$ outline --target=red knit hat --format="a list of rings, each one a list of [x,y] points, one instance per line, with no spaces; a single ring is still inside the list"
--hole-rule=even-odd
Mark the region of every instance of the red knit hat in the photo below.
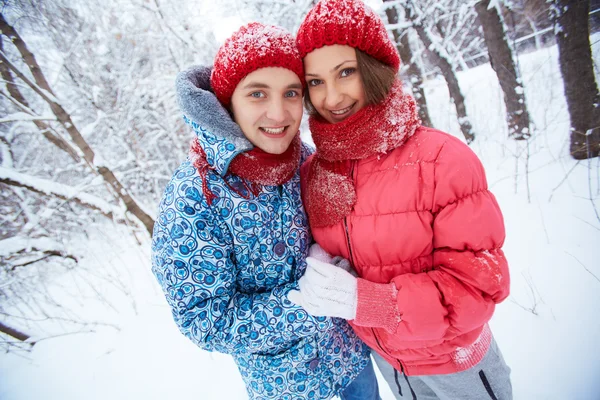
[[[211,76],[211,85],[218,99],[223,105],[228,106],[235,89],[241,80],[249,74],[258,69],[268,67],[280,67],[288,69],[295,73],[304,86],[304,74],[303,65],[293,37],[289,32],[282,28],[254,22],[243,26],[229,38],[225,42],[217,52]]]
[[[296,40],[302,58],[314,50],[324,46],[337,44],[350,46],[359,49],[374,58],[392,67],[398,72],[400,60],[396,47],[389,37],[382,20],[372,9],[359,0],[321,0],[309,11],[299,28]]]

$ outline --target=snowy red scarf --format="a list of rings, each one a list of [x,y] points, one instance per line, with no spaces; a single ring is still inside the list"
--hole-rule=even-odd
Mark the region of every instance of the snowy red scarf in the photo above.
[[[250,187],[246,188],[256,196],[260,190],[259,185],[263,185],[278,186],[290,180],[293,176],[299,165],[301,154],[301,141],[299,132],[295,137],[286,151],[281,154],[270,154],[256,147],[249,151],[237,155],[231,162],[229,166],[229,172],[242,178],[250,182]],[[215,168],[208,163],[205,153],[198,140],[198,138],[192,141],[189,153],[190,159],[200,174],[202,181],[203,192],[209,206],[216,197],[208,187],[206,177],[208,170]],[[231,186],[230,188],[243,196],[238,190]]]
[[[401,82],[397,80],[385,100],[379,104],[369,105],[342,122],[331,124],[318,115],[310,116],[309,123],[311,133],[317,149],[314,159],[308,172],[308,189],[305,199],[305,204],[312,227],[322,227],[336,224],[350,213],[356,201],[356,194],[351,172],[352,160],[360,160],[376,154],[385,154],[403,144],[416,130],[420,125],[416,104],[412,96],[403,92]]]

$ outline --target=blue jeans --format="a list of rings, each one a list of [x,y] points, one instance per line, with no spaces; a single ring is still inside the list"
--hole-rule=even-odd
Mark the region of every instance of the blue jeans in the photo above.
[[[340,395],[341,400],[381,400],[379,394],[378,385],[373,365],[373,361],[370,359],[368,364],[360,374],[344,389]]]

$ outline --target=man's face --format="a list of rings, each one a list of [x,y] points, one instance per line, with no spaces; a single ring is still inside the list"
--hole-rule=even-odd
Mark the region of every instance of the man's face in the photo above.
[[[239,82],[232,96],[231,104],[234,120],[241,128],[247,139],[257,147],[268,153],[275,154],[281,154],[285,152],[298,131],[301,121],[303,111],[302,98],[302,84],[297,75],[288,69],[276,67],[268,67],[259,69],[249,74]]]

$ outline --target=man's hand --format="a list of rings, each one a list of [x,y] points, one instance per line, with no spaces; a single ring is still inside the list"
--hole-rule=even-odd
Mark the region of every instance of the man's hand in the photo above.
[[[288,299],[294,303],[302,307],[310,314],[316,316],[326,316],[343,318],[349,320],[355,319],[356,313],[357,291],[357,281],[355,277],[345,270],[337,266],[324,262],[312,257],[306,259],[308,266],[304,275],[299,281],[299,286],[300,290],[293,290],[288,293]]]

